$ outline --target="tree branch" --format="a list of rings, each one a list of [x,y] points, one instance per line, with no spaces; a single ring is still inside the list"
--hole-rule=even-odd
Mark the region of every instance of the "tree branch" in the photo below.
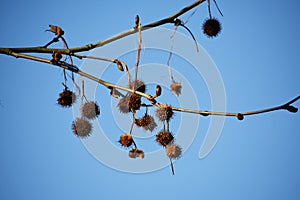
[[[91,44],[84,45],[84,46],[67,49],[50,48],[40,47],[35,47],[13,48],[0,48],[0,53],[10,55],[11,50],[12,51],[16,53],[49,53],[58,52],[62,54],[72,55],[73,53],[80,52],[88,51],[97,47],[100,47],[127,36],[135,33],[139,30],[135,27],[133,27],[133,28],[113,36],[104,40]],[[174,23],[174,20],[178,17],[199,5],[205,1],[206,0],[198,0],[193,3],[189,5],[170,16],[161,20],[142,26],[141,27],[141,31],[142,31],[159,26],[169,23]]]

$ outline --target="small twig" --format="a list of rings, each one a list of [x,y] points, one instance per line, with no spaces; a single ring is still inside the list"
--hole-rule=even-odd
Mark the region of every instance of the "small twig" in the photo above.
[[[172,172],[172,175],[175,175],[173,163],[171,158],[168,159],[170,159],[170,163]]]
[[[78,74],[96,82],[103,85],[109,89],[111,88],[115,88],[132,93],[134,93],[139,95],[145,98],[151,102],[153,106],[164,106],[164,104],[161,104],[156,101],[151,95],[143,93],[139,91],[135,91],[129,88],[128,88],[111,83],[105,81],[89,74],[79,70],[76,66],[72,66],[64,62],[57,62],[55,65],[59,67],[63,68]],[[232,116],[237,117],[240,115],[246,116],[247,115],[252,115],[269,112],[278,110],[285,109],[287,110],[288,106],[300,99],[300,96],[297,96],[297,97],[286,103],[282,105],[265,109],[247,112],[230,113],[228,112],[219,112],[209,111],[195,110],[182,108],[172,107],[172,110],[175,111],[190,113],[199,114],[205,116],[211,115],[226,116]],[[10,56],[11,55],[17,58],[23,58],[32,60],[45,63],[52,64],[50,60],[42,58],[32,56],[28,55],[20,54],[14,52],[10,52]]]
[[[138,68],[140,60],[141,49],[142,43],[141,25],[139,22],[139,17],[137,14],[136,19],[136,25],[138,32],[138,44],[137,55],[135,67],[135,82],[136,80],[137,81],[138,72]],[[133,87],[134,91],[136,88],[135,88],[136,86],[136,82],[135,83]]]

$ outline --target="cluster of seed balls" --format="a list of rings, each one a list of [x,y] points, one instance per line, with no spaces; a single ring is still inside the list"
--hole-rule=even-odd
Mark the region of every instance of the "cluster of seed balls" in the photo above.
[[[87,102],[81,106],[81,117],[76,118],[73,122],[72,125],[72,129],[75,135],[82,138],[88,137],[91,133],[93,128],[92,125],[89,120],[95,119],[100,113],[100,111],[99,107],[96,102]],[[76,97],[75,93],[67,89],[64,90],[64,91],[59,94],[59,98],[57,99],[57,103],[63,107],[70,107],[76,101]]]

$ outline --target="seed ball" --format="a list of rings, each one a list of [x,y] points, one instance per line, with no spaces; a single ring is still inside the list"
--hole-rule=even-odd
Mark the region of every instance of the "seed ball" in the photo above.
[[[171,132],[167,131],[162,131],[156,135],[156,141],[161,145],[165,147],[166,146],[172,142],[173,142],[174,137],[173,136]]]
[[[207,19],[204,23],[202,27],[203,29],[204,34],[208,36],[209,37],[215,37],[219,34],[221,30],[221,26],[220,22],[217,19],[213,18],[209,18],[211,19]]]
[[[122,98],[121,98],[118,104],[119,111],[122,113],[126,113],[125,114],[131,111],[130,110],[130,109],[128,105],[129,97],[130,96],[126,96]]]
[[[94,102],[88,102],[84,104],[81,108],[81,112],[82,116],[83,116],[89,119],[93,119],[97,117],[100,113],[99,106]]]
[[[173,82],[170,87],[172,92],[177,96],[179,96],[181,93],[182,86],[181,83],[177,82]]]
[[[153,117],[149,115],[145,115],[144,117],[137,119],[135,119],[135,124],[139,127],[143,127],[146,131],[149,130],[152,132],[156,127],[157,125]]]
[[[135,110],[139,110],[141,105],[141,97],[139,95],[132,93],[129,97],[128,106],[130,109]]]
[[[92,126],[90,122],[84,119],[80,118],[76,118],[76,119],[72,124],[72,129],[75,135],[77,135],[79,137],[84,138],[89,136],[92,130]]]
[[[135,80],[137,81],[133,81],[129,84],[129,88],[131,89],[135,89],[137,91],[144,93],[146,91],[146,87],[143,81],[139,80]]]
[[[156,111],[156,115],[160,121],[165,121],[165,120],[169,121],[172,117],[173,116],[173,112],[171,106],[165,106],[161,107],[158,107]]]
[[[168,145],[166,148],[166,153],[168,157],[172,159],[176,159],[180,158],[181,154],[182,154],[182,150],[180,146],[176,145],[175,145],[171,144],[173,145]]]
[[[57,99],[57,103],[63,107],[69,107],[76,101],[76,97],[75,93],[69,90],[65,89],[64,91],[59,94],[59,98]]]
[[[133,140],[131,134],[126,133],[122,135],[121,134],[119,142],[122,146],[127,147],[131,146],[133,142]]]
[[[142,159],[144,158],[144,152],[142,150],[136,149],[132,149],[131,151],[130,149],[128,156],[131,158],[137,158],[138,157]]]

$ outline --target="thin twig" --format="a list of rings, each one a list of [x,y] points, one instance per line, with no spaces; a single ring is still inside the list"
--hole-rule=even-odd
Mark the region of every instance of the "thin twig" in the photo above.
[[[153,106],[164,106],[164,104],[161,104],[156,101],[151,95],[143,93],[139,91],[135,91],[129,88],[128,88],[111,83],[105,81],[89,74],[79,70],[77,67],[68,65],[68,64],[63,62],[59,62],[55,64],[55,65],[64,69],[71,71],[103,85],[108,88],[116,88],[131,93],[135,93],[145,98],[151,102]],[[279,106],[277,106],[260,110],[245,112],[230,113],[228,112],[220,112],[208,111],[196,110],[174,107],[172,107],[172,110],[181,112],[199,114],[205,116],[211,115],[226,116],[232,116],[237,117],[240,115],[252,115],[274,111],[283,109],[287,110],[287,107],[293,103],[300,99],[300,96],[297,96],[297,97],[286,103]],[[11,55],[17,58],[23,58],[45,63],[52,64],[50,60],[42,58],[32,56],[28,55],[20,54],[14,52],[10,52],[10,56]]]
[[[62,54],[65,54],[70,55],[77,52],[81,52],[88,51],[97,47],[100,47],[127,36],[136,33],[138,30],[134,27],[130,29],[126,31],[125,31],[106,39],[92,44],[88,44],[83,46],[67,49],[48,48],[40,47],[36,47],[14,48],[0,48],[0,53],[9,55],[11,50],[12,51],[16,53],[48,53],[52,54],[54,52],[58,52]],[[175,19],[185,13],[199,5],[205,1],[206,0],[198,0],[193,3],[187,6],[168,17],[161,20],[150,23],[141,27],[141,31],[142,31],[159,26],[169,23],[173,23]]]

